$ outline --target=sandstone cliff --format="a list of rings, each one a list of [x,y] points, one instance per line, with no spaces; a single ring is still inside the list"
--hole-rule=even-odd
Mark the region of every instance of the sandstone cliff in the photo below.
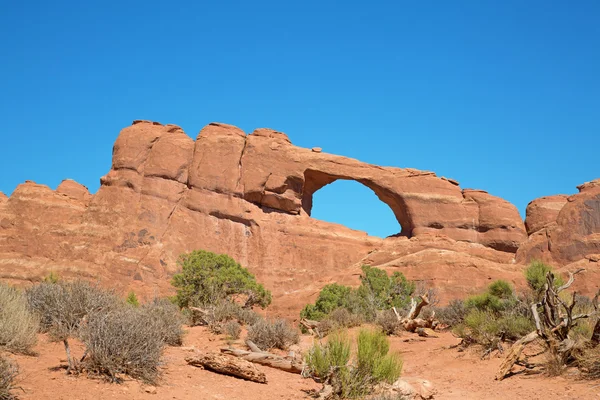
[[[528,206],[526,224],[511,203],[480,190],[461,189],[457,182],[436,176],[431,172],[371,165],[352,159],[296,147],[284,133],[261,128],[248,135],[234,126],[214,123],[203,128],[195,141],[174,125],[137,121],[122,131],[114,144],[112,168],[102,179],[99,191],[92,196],[83,185],[66,179],[55,191],[29,181],[19,186],[9,198],[0,193],[0,278],[19,284],[38,280],[53,270],[66,277],[81,276],[123,289],[132,288],[147,295],[169,293],[169,278],[177,270],[176,261],[178,254],[198,248],[229,254],[251,270],[274,294],[274,311],[293,315],[328,282],[356,282],[361,262],[382,266],[439,288],[445,300],[470,293],[486,285],[491,279],[506,278],[520,285],[523,262],[540,257],[559,265],[591,263],[596,272],[600,267],[596,254],[600,252],[600,180],[584,185],[578,195],[537,199]],[[337,179],[355,180],[370,188],[391,208],[403,230],[397,235],[383,239],[310,217],[313,193]],[[588,288],[599,285],[597,278]]]

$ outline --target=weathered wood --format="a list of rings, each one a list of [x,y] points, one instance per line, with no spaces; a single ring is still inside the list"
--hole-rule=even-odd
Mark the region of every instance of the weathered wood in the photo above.
[[[248,380],[254,382],[266,384],[267,380],[265,374],[257,369],[255,365],[248,361],[239,358],[224,354],[214,353],[197,353],[196,355],[187,357],[185,359],[187,363],[194,366],[201,367],[211,371]]]
[[[263,353],[263,349],[262,351],[255,343],[248,339],[247,339],[245,343],[249,347],[252,352]]]
[[[523,350],[527,344],[533,341],[539,337],[538,331],[533,331],[513,344],[513,345],[509,350],[496,375],[495,379],[500,380],[504,379],[510,372],[513,366],[518,360]]]
[[[594,348],[600,344],[600,318],[599,318],[595,325],[591,339],[591,343]]]
[[[304,364],[300,362],[282,357],[271,353],[261,352],[254,352],[238,349],[226,348],[222,348],[221,352],[228,355],[238,357],[249,362],[255,363],[277,369],[296,374],[300,374],[304,368]]]

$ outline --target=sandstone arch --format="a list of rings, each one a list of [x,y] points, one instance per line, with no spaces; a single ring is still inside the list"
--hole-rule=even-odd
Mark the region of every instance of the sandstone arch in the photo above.
[[[400,198],[394,195],[384,188],[369,180],[361,179],[356,179],[347,176],[327,173],[311,169],[307,169],[304,173],[304,182],[302,194],[302,209],[309,217],[312,213],[313,201],[313,197],[315,193],[325,186],[339,180],[347,180],[357,182],[372,190],[380,200],[390,208],[394,214],[398,223],[402,229],[399,235],[410,237],[413,228],[406,212],[405,205]]]

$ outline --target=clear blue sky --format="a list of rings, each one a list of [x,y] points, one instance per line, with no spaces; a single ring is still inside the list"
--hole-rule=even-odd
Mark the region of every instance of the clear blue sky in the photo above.
[[[600,177],[600,1],[319,1],[159,2],[147,1],[4,1],[0,7],[0,115],[2,119],[0,157],[0,191],[10,194],[26,178],[55,188],[63,178],[72,178],[97,191],[100,177],[110,169],[112,145],[120,129],[139,118],[178,124],[193,138],[204,125],[214,120],[234,124],[249,132],[258,127],[270,127],[287,133],[295,144],[304,147],[320,146],[327,152],[353,157],[373,164],[424,169],[459,180],[463,188],[480,188],[513,202],[523,215],[528,201],[544,195],[576,192],[575,185]],[[384,236],[399,231],[391,211],[363,186],[338,181],[315,195],[314,216]]]

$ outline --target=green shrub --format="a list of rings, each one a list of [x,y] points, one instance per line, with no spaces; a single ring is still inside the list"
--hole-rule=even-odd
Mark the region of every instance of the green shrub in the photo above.
[[[174,300],[179,307],[184,308],[191,306],[201,307],[215,304],[224,300],[232,302],[235,295],[246,295],[245,307],[251,307],[257,305],[263,308],[269,305],[271,301],[271,293],[260,284],[256,282],[255,278],[249,271],[227,255],[218,255],[209,251],[197,250],[187,254],[181,255],[177,263],[181,268],[181,272],[173,276],[172,285],[178,289]]]
[[[308,351],[306,358],[309,374],[320,381],[329,384],[333,387],[334,393],[338,398],[362,398],[371,393],[376,384],[383,381],[391,383],[395,382],[401,374],[402,366],[402,361],[399,355],[389,353],[389,342],[385,334],[379,331],[360,330],[357,342],[357,352],[354,364],[350,364],[351,355],[350,351],[351,345],[346,334],[340,331],[331,335],[329,340],[325,345],[317,343]]]
[[[415,292],[415,283],[407,280],[401,272],[394,272],[391,277],[382,269],[371,267],[367,265],[362,265],[361,284],[358,289],[359,296],[368,301],[373,303],[375,309],[379,310],[388,309],[392,307],[403,308],[410,302],[410,296]]]
[[[476,309],[482,311],[489,311],[495,313],[499,313],[515,306],[517,301],[511,286],[507,281],[498,280],[489,285],[486,291],[481,294],[468,297],[465,301],[465,305],[467,309]]]
[[[301,318],[320,321],[325,320],[334,310],[345,309],[353,316],[355,321],[374,322],[380,310],[388,310],[394,307],[401,309],[405,308],[410,302],[411,295],[415,293],[415,283],[408,281],[400,272],[394,272],[390,277],[383,269],[362,265],[361,284],[356,290],[336,283],[327,285],[322,289],[315,303],[306,305],[300,314]],[[328,325],[335,326],[331,321]]]
[[[546,282],[546,277],[548,272],[553,272],[552,267],[540,261],[532,261],[525,271],[525,276],[530,289],[536,294],[537,300],[544,290]],[[564,280],[559,276],[555,276],[554,283],[557,287],[564,285]]]
[[[326,344],[316,343],[309,349],[305,356],[305,360],[311,371],[311,375],[321,381],[325,381],[329,374],[335,369],[346,368],[350,359],[351,349],[351,344],[346,331],[337,331],[330,335]]]
[[[86,370],[105,377],[112,382],[118,383],[122,381],[121,375],[125,374],[148,383],[155,383],[159,375],[158,369],[163,348],[165,344],[162,330],[157,328],[155,321],[149,320],[147,312],[141,308],[124,307],[109,311],[101,310],[89,315],[87,323],[82,327],[80,336],[86,347],[87,356],[84,362]]]
[[[127,296],[125,302],[126,300],[126,303],[134,307],[139,307],[140,305],[140,303],[134,291],[130,291]]]
[[[0,400],[16,400],[18,397],[14,394],[15,386],[15,379],[18,374],[18,369],[17,365],[6,358],[0,353]]]
[[[514,298],[514,294],[513,289],[509,282],[502,280],[497,280],[490,284],[488,288],[488,293],[493,296],[497,297],[501,299],[509,299]]]
[[[0,346],[9,351],[17,353],[31,354],[33,348],[37,342],[37,334],[39,327],[39,319],[29,311],[27,300],[23,293],[7,285],[0,283]]]
[[[256,321],[249,329],[247,338],[256,344],[261,350],[266,351],[273,348],[277,348],[283,350],[287,349],[289,345],[299,343],[299,331],[293,327],[285,320],[281,319],[277,319],[273,321],[261,320]]]
[[[140,307],[141,312],[152,326],[157,331],[164,343],[170,346],[181,346],[183,342],[184,331],[182,326],[183,318],[178,307],[167,299],[154,298],[151,302],[147,303]]]
[[[348,307],[348,297],[352,290],[350,287],[345,286],[334,283],[325,286],[321,291],[314,305],[310,304],[304,307],[300,314],[301,318],[304,318],[318,321],[324,318],[335,309]]]
[[[530,332],[535,328],[532,322],[529,318],[520,315],[508,314],[499,315],[489,310],[472,309],[465,318],[464,323],[457,326],[454,332],[461,337],[469,336],[478,343],[485,346],[491,346],[500,339],[511,340],[516,340]]]

